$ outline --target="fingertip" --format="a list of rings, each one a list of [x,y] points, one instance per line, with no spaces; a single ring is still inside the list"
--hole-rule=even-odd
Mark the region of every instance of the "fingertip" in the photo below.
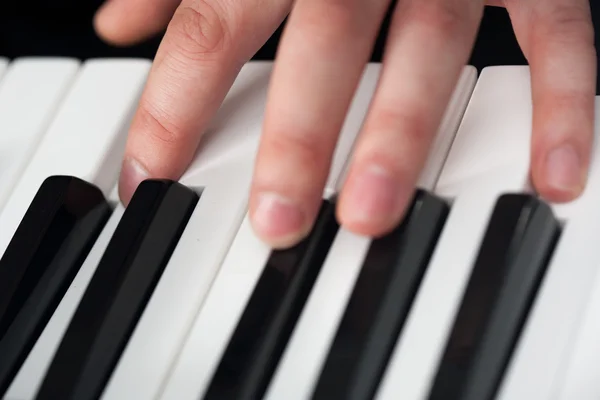
[[[125,35],[124,36],[118,8],[112,1],[107,1],[98,9],[93,18],[93,26],[96,33],[102,40],[112,45],[121,46],[129,44],[132,40]]]
[[[130,157],[125,157],[122,164],[122,169],[120,174],[118,187],[120,199],[123,205],[127,206],[140,183],[150,177],[149,173],[140,162]]]
[[[392,173],[377,164],[356,168],[356,172],[350,174],[341,194],[337,211],[338,219],[345,228],[357,234],[361,235],[378,237],[390,232],[400,222],[410,194],[394,177]]]
[[[257,194],[252,202],[251,213],[250,212],[252,226],[256,234],[266,243],[270,246],[277,249],[292,247],[306,237],[312,226],[311,220],[306,212],[300,204],[293,200],[274,192],[266,192]]]
[[[134,45],[152,36],[157,34],[166,27],[174,11],[178,0],[164,0],[160,1],[153,7],[148,7],[143,3],[136,0],[108,0],[98,9],[93,18],[93,26],[96,33],[102,40],[114,46],[124,47]]]
[[[571,144],[561,144],[549,150],[541,157],[542,162],[538,163],[537,171],[534,171],[533,180],[537,190],[540,195],[550,201],[560,203],[572,201],[579,197],[585,189],[588,172],[588,168],[584,151]]]

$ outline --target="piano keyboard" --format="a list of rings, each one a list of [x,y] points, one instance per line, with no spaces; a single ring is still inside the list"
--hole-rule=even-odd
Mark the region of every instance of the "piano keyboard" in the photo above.
[[[478,75],[473,67],[465,67],[439,129],[406,219],[389,235],[376,239],[358,236],[338,226],[334,211],[350,154],[377,83],[380,65],[368,64],[345,121],[323,197],[320,215],[309,237],[291,249],[273,251],[254,236],[246,214],[247,195],[261,128],[271,62],[249,62],[242,70],[202,142],[202,149],[179,182],[152,179],[141,184],[127,209],[118,203],[117,180],[128,127],[150,68],[149,60],[100,59],[83,62],[62,58],[26,58],[0,62],[0,343],[0,397],[9,400],[153,400],[232,399],[301,400],[342,399],[365,400],[590,400],[599,398],[600,320],[600,162],[600,145],[596,144],[589,184],[582,198],[567,204],[550,204],[537,197],[528,180],[532,106],[528,67],[490,67]]]

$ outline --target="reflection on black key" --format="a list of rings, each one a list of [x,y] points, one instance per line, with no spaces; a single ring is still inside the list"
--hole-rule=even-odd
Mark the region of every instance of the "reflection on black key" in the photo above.
[[[393,232],[372,242],[319,378],[312,398],[322,400],[344,399],[361,400],[372,399],[403,326],[448,214],[449,208],[445,202],[423,191],[418,191],[405,219]]]
[[[37,395],[37,399],[85,400],[98,398],[139,319],[199,199],[195,192],[175,182],[148,179],[140,184],[124,214],[69,325]]]
[[[546,270],[560,232],[560,226],[548,205],[533,196],[522,194],[509,194],[499,198],[491,218],[443,356],[429,396],[429,400],[493,400]]]
[[[77,178],[68,176],[51,176],[44,181],[23,218],[0,262],[0,396],[4,393],[58,305],[88,254],[111,213],[111,208],[98,188]]]
[[[309,237],[291,249],[273,251],[228,345],[208,389],[204,399],[217,400],[235,399],[240,400],[252,400],[261,398],[275,369],[320,270],[338,229],[338,225],[335,218],[335,202],[324,201],[315,225]]]

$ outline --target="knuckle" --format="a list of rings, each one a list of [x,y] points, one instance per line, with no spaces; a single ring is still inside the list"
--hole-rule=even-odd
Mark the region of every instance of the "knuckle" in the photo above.
[[[363,31],[365,18],[360,12],[360,6],[354,5],[355,1],[333,0],[323,0],[319,1],[308,1],[299,12],[299,32],[312,32],[306,39],[310,41],[310,46],[318,46],[328,48],[346,42],[349,36],[356,36],[356,33]]]
[[[271,138],[270,144],[274,154],[279,154],[286,157],[292,157],[301,165],[308,169],[321,168],[327,160],[328,152],[328,146],[324,146],[317,140],[318,136],[314,134],[306,134],[303,132],[296,132],[292,134],[275,133]]]
[[[367,126],[365,138],[357,150],[357,157],[362,160],[375,160],[398,176],[415,173],[426,156],[430,142],[433,137],[433,125],[430,118],[425,117],[429,114],[415,111],[405,112],[390,108],[384,107],[375,112]]]
[[[454,35],[462,33],[470,24],[466,23],[474,17],[476,9],[473,5],[459,4],[465,2],[458,2],[453,0],[427,1],[417,1],[412,1],[409,10],[409,15],[408,19],[413,22],[430,29],[433,29],[442,35]],[[478,2],[467,2],[470,4],[475,4]]]
[[[393,132],[394,136],[402,135],[403,142],[407,142],[414,148],[415,146],[420,147],[422,143],[426,142],[432,130],[431,118],[427,117],[427,113],[417,111],[409,112],[404,112],[399,109],[386,107],[378,111],[376,118],[377,130],[385,132]]]
[[[173,123],[169,121],[165,113],[159,111],[148,103],[140,103],[139,112],[139,117],[141,124],[144,129],[142,131],[147,138],[153,143],[159,146],[163,146],[172,147],[178,143],[182,135],[177,132],[182,132]]]
[[[169,28],[173,34],[171,43],[182,53],[191,59],[206,59],[220,54],[226,49],[231,41],[231,33],[224,11],[209,0],[195,0],[191,2],[181,6],[174,15]]]

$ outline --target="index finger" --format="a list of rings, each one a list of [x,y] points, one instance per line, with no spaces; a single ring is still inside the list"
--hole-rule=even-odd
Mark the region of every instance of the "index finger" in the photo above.
[[[184,0],[175,12],[160,46],[129,132],[119,184],[119,193],[123,203],[127,204],[141,180],[152,178],[177,179],[182,175],[194,155],[203,131],[220,106],[243,64],[262,45],[281,23],[291,5],[291,0]]]

